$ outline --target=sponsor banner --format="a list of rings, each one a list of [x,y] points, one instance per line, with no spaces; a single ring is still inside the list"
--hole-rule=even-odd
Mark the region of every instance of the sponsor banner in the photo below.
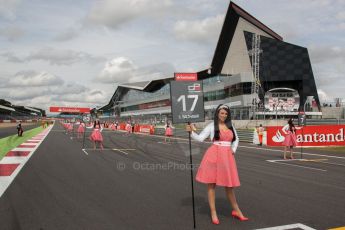
[[[139,110],[146,109],[148,109],[160,107],[170,106],[171,104],[171,103],[169,99],[165,100],[163,100],[155,102],[146,103],[142,104],[139,105]]]
[[[177,81],[197,81],[197,73],[174,73],[175,79]]]
[[[146,133],[150,133],[150,125],[140,125],[140,129],[139,132]]]
[[[154,134],[154,126],[152,125],[140,125],[140,127],[139,132],[144,133]]]
[[[74,107],[50,107],[50,112],[56,112],[63,113],[61,112],[68,113],[90,113],[90,108]]]
[[[323,125],[321,126],[306,126],[302,127],[300,126],[296,126],[297,131],[296,134],[297,142],[297,146],[309,147],[326,146],[345,146],[345,125]],[[267,128],[267,146],[282,146],[285,139],[286,133],[282,130],[282,126],[272,126]]]

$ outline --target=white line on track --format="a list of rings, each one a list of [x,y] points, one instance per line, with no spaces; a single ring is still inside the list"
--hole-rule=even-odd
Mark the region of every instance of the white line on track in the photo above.
[[[127,155],[128,155],[128,153],[124,151],[134,151],[137,149],[115,149],[117,148],[109,149],[110,148],[104,149],[94,149],[90,148],[88,149],[82,149],[82,150],[86,155],[90,155],[89,154],[86,150],[101,151],[110,151],[108,150],[113,151],[118,151],[123,153]]]
[[[279,152],[284,152],[284,150],[268,149],[255,147],[247,146],[240,146],[237,148],[243,148],[258,149],[266,151]],[[315,154],[302,152],[302,154],[305,155],[321,156],[323,157],[334,158],[341,159],[345,159],[345,157],[331,156],[329,155]],[[300,154],[301,152],[292,152],[295,154]]]
[[[114,151],[118,151],[124,153],[126,155],[128,155],[128,153],[124,151],[118,149]]]
[[[88,155],[87,151],[84,149],[82,149],[83,152],[87,155]]]
[[[293,161],[295,161],[293,160],[265,160],[272,163],[273,163],[286,165],[296,167],[304,168],[313,170],[322,171],[328,171],[326,170],[325,170],[317,168],[310,167],[304,166],[296,165],[285,163],[284,162]],[[301,159],[295,159],[296,162],[297,161],[303,161],[303,159],[299,160]],[[281,161],[285,161],[283,162]]]
[[[118,151],[123,153],[127,155],[129,154],[123,150],[130,151],[134,151],[137,149],[111,149],[114,151]]]
[[[169,144],[170,145],[172,143],[164,142],[158,142],[156,143],[165,144]]]
[[[296,229],[296,228],[304,230],[317,230],[313,228],[312,228],[300,223],[296,223],[298,224],[285,225],[273,227],[257,229],[255,230],[283,230]]]

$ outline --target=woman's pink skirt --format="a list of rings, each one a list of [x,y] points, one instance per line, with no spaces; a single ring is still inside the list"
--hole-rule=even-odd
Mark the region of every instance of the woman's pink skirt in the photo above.
[[[84,126],[80,125],[78,128],[77,132],[80,133],[84,133],[85,129],[84,130]]]
[[[219,186],[230,187],[236,187],[240,186],[240,183],[236,163],[233,152],[230,146],[221,146],[213,144],[208,149],[203,158],[197,173],[196,178],[198,182],[209,184],[210,183],[214,183]]]
[[[290,147],[291,146],[295,147],[297,144],[296,136],[295,134],[290,132],[289,134],[285,136],[285,141],[284,139],[283,145],[286,146]]]
[[[168,136],[172,136],[173,135],[173,131],[172,128],[168,127],[165,132],[165,135]]]
[[[94,129],[92,133],[91,134],[90,138],[92,141],[96,141],[103,142],[103,138],[101,133],[99,129]]]

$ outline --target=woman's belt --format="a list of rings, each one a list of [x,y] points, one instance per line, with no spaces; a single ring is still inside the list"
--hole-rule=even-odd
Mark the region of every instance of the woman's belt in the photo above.
[[[213,143],[213,144],[221,146],[231,146],[231,142],[227,141],[216,141],[214,142]]]

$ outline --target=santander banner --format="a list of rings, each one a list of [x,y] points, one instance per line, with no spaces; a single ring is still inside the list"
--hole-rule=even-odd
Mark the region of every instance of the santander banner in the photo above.
[[[296,126],[297,132],[296,131],[297,142],[297,146],[309,147],[318,146],[345,146],[345,125],[322,125],[318,126],[308,126],[300,127]],[[276,127],[277,126],[267,127],[267,146],[282,146],[285,139],[286,133],[282,130],[282,126]]]
[[[61,112],[70,113],[90,113],[90,108],[73,107],[50,107],[50,112],[58,112],[63,113]]]
[[[197,73],[174,73],[175,79],[177,81],[197,81]]]

